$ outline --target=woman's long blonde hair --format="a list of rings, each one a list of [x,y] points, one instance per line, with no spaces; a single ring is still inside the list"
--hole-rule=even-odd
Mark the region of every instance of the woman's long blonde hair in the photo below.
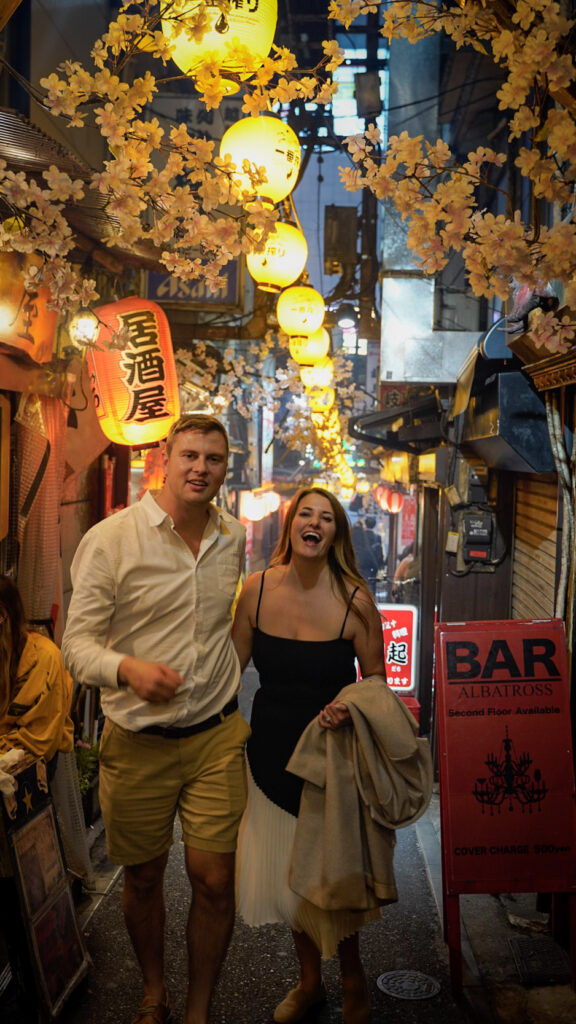
[[[349,595],[347,583],[360,586],[369,593],[366,583],[359,570],[353,545],[349,521],[341,504],[331,492],[320,487],[301,488],[295,495],[290,503],[283,523],[281,535],[270,561],[270,565],[285,565],[290,562],[292,555],[292,548],[290,536],[293,522],[300,502],[309,495],[317,494],[329,501],[333,512],[336,530],[333,543],[328,552],[328,564],[337,589],[344,602],[348,605]],[[352,605],[351,609],[366,627],[367,623],[362,613]]]
[[[26,618],[21,597],[16,585],[10,577],[0,574],[0,611],[5,612],[5,616],[0,623],[0,718],[4,717],[12,699],[18,676],[18,666],[27,640]]]

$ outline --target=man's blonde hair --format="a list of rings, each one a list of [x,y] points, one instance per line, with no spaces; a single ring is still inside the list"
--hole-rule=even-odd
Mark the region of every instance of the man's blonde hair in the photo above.
[[[229,451],[229,440],[227,431],[223,424],[215,417],[209,414],[197,413],[188,413],[179,417],[171,427],[166,439],[166,451],[169,456],[176,436],[176,435],[185,431],[197,431],[203,434],[214,432],[219,432],[224,439],[226,444],[226,452],[228,457]]]

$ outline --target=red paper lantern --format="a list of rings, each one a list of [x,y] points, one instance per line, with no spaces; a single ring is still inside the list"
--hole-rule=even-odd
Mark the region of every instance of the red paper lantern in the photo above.
[[[180,412],[178,382],[168,321],[162,308],[152,301],[136,297],[130,297],[95,309],[101,324],[96,344],[101,347],[89,350],[87,356],[91,387],[101,428],[106,437],[116,443],[135,446],[150,444],[165,438]],[[104,347],[114,333],[123,327],[127,332],[128,340],[121,350]]]
[[[392,514],[396,514],[400,512],[403,506],[404,496],[401,492],[395,491],[387,491],[387,509]]]
[[[375,489],[374,493],[374,497],[376,501],[382,510],[383,511],[388,511],[387,499],[388,495],[388,489],[381,484],[379,484]]]

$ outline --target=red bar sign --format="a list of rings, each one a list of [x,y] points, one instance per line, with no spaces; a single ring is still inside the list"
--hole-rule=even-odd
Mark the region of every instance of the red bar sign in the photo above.
[[[447,894],[471,892],[566,892],[576,890],[576,811],[564,626],[561,620],[530,621],[518,620],[437,624],[435,638],[443,853]]]

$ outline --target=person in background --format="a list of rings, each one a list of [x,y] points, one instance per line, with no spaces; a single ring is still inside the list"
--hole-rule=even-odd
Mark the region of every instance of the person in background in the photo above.
[[[237,882],[237,903],[240,915],[251,925],[285,920],[291,926],[300,967],[300,982],[275,1009],[274,1020],[280,1024],[298,1021],[314,1006],[327,998],[321,975],[321,958],[339,954],[343,992],[343,1017],[345,1024],[367,1024],[370,1008],[367,986],[359,954],[358,930],[364,922],[380,917],[380,910],[323,911],[300,899],[288,886],[289,862],[303,782],[285,768],[302,731],[315,717],[324,730],[339,730],[352,721],[346,705],[334,699],[343,686],[356,682],[356,658],[363,675],[381,676],[382,690],[386,689],[381,620],[369,590],[357,567],[349,523],[343,508],[331,493],[315,486],[298,492],[289,506],[280,539],[268,569],[250,576],[243,587],[235,614],[233,637],[243,669],[252,656],[260,677],[260,688],[255,695],[252,714],[252,735],[247,744],[249,800],[241,828]]]
[[[212,502],[226,477],[229,448],[225,427],[211,415],[189,414],[176,421],[167,437],[164,455],[165,482],[156,496],[147,491],[140,501],[95,525],[82,539],[72,563],[73,591],[63,643],[64,658],[78,682],[100,686],[105,723],[100,744],[100,800],[110,861],[124,865],[123,909],[126,925],[142,972],[144,996],[133,1024],[165,1024],[171,1014],[164,974],[164,880],[176,812],[182,824],[186,868],[192,892],[187,931],[189,974],[184,1024],[207,1024],[211,997],[229,942],[234,920],[234,861],[238,827],[246,799],[244,748],[250,729],[238,709],[240,666],[231,638],[232,606],[244,561],[245,527]]]
[[[73,750],[73,725],[70,714],[73,685],[56,644],[44,635],[28,630],[22,600],[15,582],[7,575],[0,575],[0,759],[13,750],[22,750],[36,758],[43,758],[47,765],[48,781],[54,777],[59,753]],[[0,929],[4,937],[10,961],[19,1018],[22,1022],[37,1020],[34,977],[15,883],[12,873],[8,848],[0,814]]]
[[[379,566],[377,554],[371,543],[365,520],[359,518],[352,528],[351,537],[359,571],[372,594],[375,595],[377,574]],[[382,557],[381,546],[380,548],[380,557]]]
[[[22,749],[34,756],[44,758],[47,764],[49,779],[53,778],[56,769],[58,752],[73,750],[73,725],[70,714],[73,684],[70,675],[65,669],[60,651],[54,642],[42,634],[28,631],[23,604],[17,586],[9,576],[1,575],[0,580],[0,757],[12,749]]]
[[[376,567],[372,587],[370,578],[367,581],[373,594],[375,594],[376,582],[378,575],[385,565],[385,560],[383,552],[381,538],[379,534],[376,530],[377,521],[375,517],[371,515],[367,515],[365,519],[365,541],[374,558],[374,562]]]

